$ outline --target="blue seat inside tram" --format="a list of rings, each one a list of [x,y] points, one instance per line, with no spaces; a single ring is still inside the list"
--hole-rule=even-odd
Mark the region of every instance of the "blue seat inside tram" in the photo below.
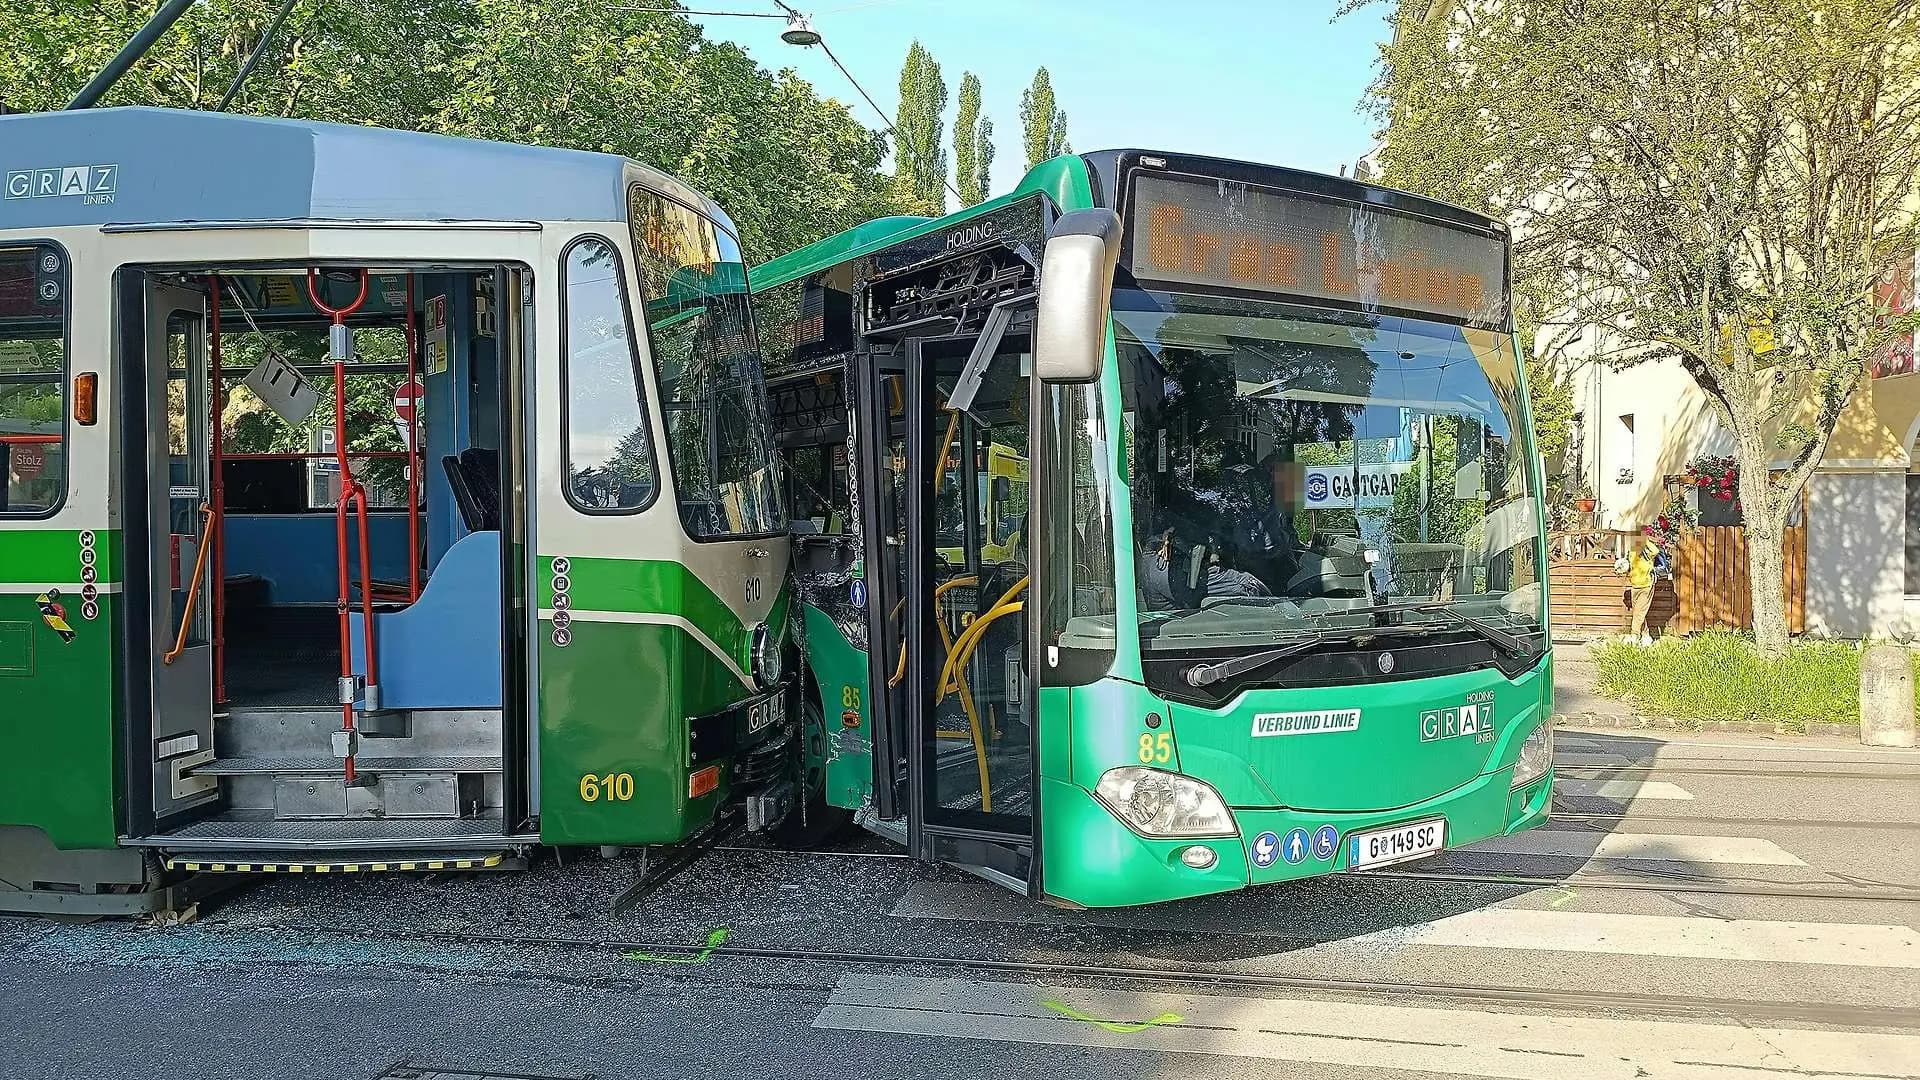
[[[437,565],[417,601],[403,609],[375,612],[375,647],[379,653],[380,706],[393,709],[500,708],[503,702],[499,659],[502,654],[501,571],[500,532],[474,531],[456,541]],[[360,612],[351,612],[353,669],[363,675],[366,671]]]
[[[503,705],[501,511],[498,451],[482,444],[498,441],[498,393],[491,338],[474,332],[473,276],[426,274],[417,279],[421,306],[436,297],[446,313],[438,365],[422,362],[422,485],[418,553],[409,552],[409,521],[405,507],[372,509],[367,517],[380,706],[389,709],[499,708]],[[230,697],[238,704],[307,705],[333,700],[339,657],[336,519],[330,507],[316,504],[307,462],[295,459],[239,458],[225,462],[225,587]],[[347,551],[353,583],[350,619],[352,671],[366,674],[356,529],[351,521]],[[189,531],[197,500],[176,499],[177,531]],[[406,604],[409,563],[420,559],[421,594]]]
[[[497,451],[473,446],[442,459],[452,495],[466,533],[453,542],[434,567],[418,600],[405,608],[374,612],[374,644],[377,651],[381,707],[391,709],[500,708],[504,701],[500,666],[476,658],[496,658],[503,655],[500,526],[501,503]],[[366,675],[361,613],[351,612],[353,671]]]
[[[259,581],[260,602],[272,605],[323,605],[331,609],[337,600],[337,566],[334,556],[336,523],[332,513],[272,514],[231,513],[226,520],[225,568],[231,604],[247,591],[251,581]],[[377,581],[406,582],[408,525],[405,512],[380,512],[368,514],[372,577]]]

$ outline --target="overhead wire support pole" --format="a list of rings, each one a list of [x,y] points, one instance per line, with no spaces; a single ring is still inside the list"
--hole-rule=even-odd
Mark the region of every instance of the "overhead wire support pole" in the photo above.
[[[87,84],[67,106],[67,110],[87,109],[95,105],[131,66],[139,60],[194,4],[197,0],[167,0],[153,16]]]
[[[285,0],[275,16],[237,73],[233,81],[213,111],[224,113],[237,96],[244,82],[264,55],[269,46],[277,36],[298,0]]]

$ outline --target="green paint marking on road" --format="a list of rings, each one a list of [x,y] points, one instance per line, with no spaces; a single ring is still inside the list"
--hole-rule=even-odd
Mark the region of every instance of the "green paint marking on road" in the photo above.
[[[1134,1033],[1156,1026],[1178,1024],[1185,1019],[1180,1014],[1165,1012],[1154,1018],[1141,1022],[1133,1023],[1106,1021],[1084,1014],[1061,1002],[1049,999],[1041,999],[1039,1003],[1046,1008],[1072,1020],[1089,1023],[1111,1032],[1127,1034]]]
[[[678,964],[698,964],[706,962],[717,948],[726,942],[730,936],[730,930],[723,927],[712,931],[708,936],[705,947],[693,955],[675,955],[665,956],[639,952],[628,952],[623,955],[628,959],[659,963]]]
[[[1553,899],[1549,900],[1549,907],[1556,909],[1561,908],[1576,897],[1577,891],[1570,889],[1559,889]]]

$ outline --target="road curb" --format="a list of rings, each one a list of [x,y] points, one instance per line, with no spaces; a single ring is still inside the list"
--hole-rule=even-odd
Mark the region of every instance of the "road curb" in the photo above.
[[[1556,713],[1553,718],[1556,728],[1596,728],[1791,735],[1832,736],[1858,739],[1860,732],[1858,725],[1817,722],[1808,724],[1806,730],[1798,730],[1783,724],[1754,721],[1694,720],[1638,714],[1602,713]]]

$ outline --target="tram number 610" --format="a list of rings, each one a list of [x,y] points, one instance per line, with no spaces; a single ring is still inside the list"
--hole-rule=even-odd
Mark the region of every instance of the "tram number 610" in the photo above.
[[[631,774],[622,772],[597,776],[593,774],[583,775],[580,781],[580,797],[585,802],[591,803],[604,799],[608,801],[630,801],[634,796],[634,780]]]

